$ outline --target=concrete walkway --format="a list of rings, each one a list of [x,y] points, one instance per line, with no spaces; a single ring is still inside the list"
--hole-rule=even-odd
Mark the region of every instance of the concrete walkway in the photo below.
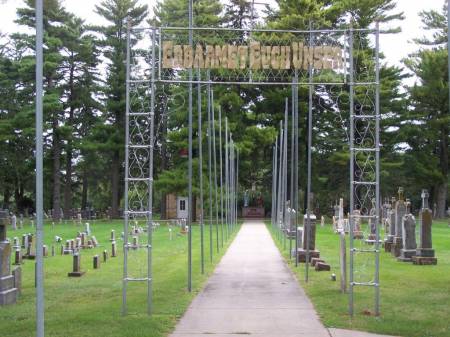
[[[193,301],[185,314],[178,324],[171,337],[203,337],[210,335],[217,337],[226,337],[248,335],[260,337],[338,337],[363,336],[368,337],[376,335],[337,329],[326,329],[321,323],[311,303],[283,260],[270,235],[264,224],[260,221],[246,221],[234,241],[208,281],[204,289]]]

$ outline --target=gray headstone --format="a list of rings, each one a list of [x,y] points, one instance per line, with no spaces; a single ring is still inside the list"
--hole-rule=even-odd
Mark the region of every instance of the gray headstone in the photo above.
[[[403,237],[403,229],[402,224],[403,218],[406,213],[406,205],[404,199],[403,193],[403,189],[404,188],[400,187],[398,192],[399,194],[399,199],[396,204],[396,208],[395,231],[395,235],[398,239]]]
[[[404,216],[403,221],[403,249],[406,250],[414,250],[417,248],[415,231],[416,225],[415,219],[413,215],[409,214]]]

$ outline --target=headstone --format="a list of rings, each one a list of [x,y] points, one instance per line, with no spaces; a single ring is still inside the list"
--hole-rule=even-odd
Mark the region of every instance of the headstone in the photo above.
[[[71,246],[71,240],[66,240],[65,247],[64,252],[63,250],[64,255],[70,254],[74,251],[73,250]]]
[[[111,234],[110,239],[111,242],[115,241],[115,230],[111,230]]]
[[[324,216],[321,216],[321,227],[324,227],[325,225],[325,220]]]
[[[133,236],[132,247],[133,249],[137,249],[139,247],[138,236]]]
[[[99,269],[100,267],[100,262],[99,255],[94,255],[93,260],[93,268],[95,269]]]
[[[368,243],[374,243],[376,240],[376,231],[377,227],[376,222],[377,222],[376,215],[376,200],[373,198],[371,201],[371,208],[369,212],[369,227],[370,233],[368,238],[369,239],[365,241]]]
[[[346,265],[347,267],[346,260],[346,240],[345,233],[341,231],[340,236],[340,281],[341,291],[342,293],[346,293],[347,287],[346,289],[347,281],[347,276]]]
[[[352,214],[353,224],[353,238],[358,240],[359,239],[363,239],[364,237],[363,233],[361,229],[361,211],[357,209],[358,210],[353,210],[353,216]]]
[[[17,230],[17,218],[15,214],[12,214],[11,219],[11,226],[14,231]]]
[[[6,229],[8,222],[8,212],[0,209],[0,306],[5,305],[12,304],[16,303],[18,295],[18,290],[14,286],[14,277],[11,273],[11,246],[6,237]]]
[[[21,248],[26,249],[27,241],[27,236],[26,234],[22,234],[22,239]]]
[[[391,246],[391,253],[396,257],[400,256],[400,251],[402,247],[403,241],[403,229],[402,224],[403,218],[406,213],[406,204],[404,198],[404,192],[401,186],[398,191],[398,200],[395,208],[396,212],[395,223],[395,236],[393,242]]]
[[[35,258],[35,253],[33,235],[30,233],[27,234],[26,247],[26,254],[22,258],[34,260]]]
[[[85,223],[85,231],[88,236],[92,235],[91,234],[90,225],[89,223]]]
[[[310,214],[309,219],[309,227],[308,224],[308,216],[306,213],[304,216],[304,228],[302,234],[302,248],[298,248],[297,254],[298,262],[310,262],[312,258],[320,258],[320,252],[315,249],[316,225],[316,217],[314,214]]]
[[[433,264],[437,264],[437,259],[435,256],[435,252],[432,246],[432,213],[428,205],[428,201],[429,195],[427,190],[422,190],[422,207],[420,213],[420,237],[419,246],[416,252],[416,256],[413,257],[413,263],[419,265]]]
[[[104,250],[103,253],[103,262],[107,262],[108,257],[108,253],[107,250]]]
[[[391,207],[388,213],[388,217],[389,231],[387,237],[385,241],[385,252],[391,252],[392,245],[394,241],[395,233],[396,210],[395,206],[396,204],[396,198],[392,196],[391,201]]]
[[[14,265],[21,265],[23,263],[21,250],[20,249],[16,249],[15,252]]]
[[[97,247],[98,246],[98,242],[95,236],[91,236],[93,237],[91,238],[93,247]]]
[[[412,257],[416,255],[416,250],[417,246],[416,241],[416,231],[415,233],[416,226],[415,219],[412,214],[408,214],[404,216],[402,225],[403,235],[403,239],[402,243],[403,247],[400,252],[400,256],[398,258],[399,261],[407,262],[411,261]]]
[[[344,215],[344,209],[343,202],[343,198],[340,198],[339,203],[338,217],[337,224],[337,231],[338,233],[343,232],[345,232]]]
[[[73,271],[68,273],[68,276],[71,277],[80,277],[86,273],[82,271],[81,270],[81,255],[78,253],[74,253],[73,258]]]
[[[114,240],[112,243],[111,257],[116,257],[117,255],[117,250],[116,243]]]

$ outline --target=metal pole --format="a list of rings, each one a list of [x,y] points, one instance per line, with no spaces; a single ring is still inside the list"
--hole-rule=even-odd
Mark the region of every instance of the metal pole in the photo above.
[[[35,117],[36,127],[36,239],[36,329],[36,333],[37,337],[44,337],[44,286],[43,263],[43,172],[43,0],[36,0],[36,113]]]
[[[225,215],[227,227],[231,228],[229,220],[229,152],[228,139],[229,141],[228,134],[228,118],[225,118],[225,208],[226,210]]]
[[[237,226],[238,214],[238,209],[239,191],[239,151],[237,147],[236,148],[236,186],[235,191],[236,189],[235,208],[235,222]]]
[[[375,122],[376,130],[375,136],[376,140],[376,187],[376,223],[375,265],[375,314],[378,316],[380,312],[380,298],[379,275],[379,262],[380,248],[379,239],[380,216],[379,212],[380,198],[380,140],[379,136],[380,130],[380,105],[379,96],[380,92],[379,75],[379,67],[380,69],[379,60],[379,22],[376,22],[376,56],[376,83],[375,104],[376,112],[375,110],[376,118]]]
[[[292,211],[295,207],[294,200],[294,173],[295,169],[294,154],[295,150],[294,146],[295,130],[295,118],[294,114],[295,108],[295,102],[294,95],[295,97],[294,89],[294,85],[292,85],[291,90],[291,96],[292,102],[291,100],[292,119],[291,124],[292,122],[291,131],[291,161],[290,184],[290,210],[288,222],[289,224],[289,256],[291,260],[293,255],[292,252]],[[293,81],[294,83],[294,78]]]
[[[210,263],[213,259],[213,236],[212,231],[213,233],[212,222],[212,164],[212,141],[211,136],[212,138],[211,114],[211,97],[210,93],[211,89],[211,85],[209,83],[207,86],[207,104],[208,126],[208,168],[209,190],[209,230],[210,252]],[[209,69],[207,75],[209,80]]]
[[[216,248],[218,253],[219,251],[219,233],[218,208],[219,208],[217,192],[217,169],[216,148],[215,125],[214,101],[214,93],[212,89],[211,92],[211,103],[212,125],[212,130],[213,148],[212,146],[213,152],[213,160],[214,182],[214,196],[215,202],[216,220],[215,225],[216,223]],[[222,247],[223,245],[223,227],[222,229]]]
[[[275,149],[275,145],[273,146],[272,157],[272,189],[271,194],[272,192],[271,199],[271,223],[272,229],[274,226],[274,219],[275,211],[274,213],[275,197],[275,182],[276,178],[275,167],[276,162]]]
[[[448,28],[447,32],[448,36],[448,41],[447,45],[448,53],[448,78],[449,96],[449,114],[450,112],[450,0],[448,0],[447,7],[448,5],[447,12],[447,22]]]
[[[354,179],[354,96],[354,82],[353,43],[353,30],[350,26],[349,35],[349,101],[350,123],[350,171],[349,177],[350,179],[350,212],[349,219],[350,225],[349,246],[350,250],[349,277],[350,281],[349,288],[349,312],[350,316],[353,316],[353,265],[354,261],[353,246],[353,237],[354,225],[353,221],[354,199],[354,187],[353,183]]]
[[[294,201],[293,206],[295,210],[295,218],[294,222],[295,230],[295,266],[298,267],[298,259],[297,255],[298,247],[298,223],[297,221],[299,213],[298,182],[298,148],[299,150],[298,141],[299,136],[298,121],[298,73],[299,72],[295,71],[294,79],[295,83],[294,88],[295,89],[294,94],[294,126],[295,124],[294,133],[294,139],[295,137],[294,146]]]
[[[149,166],[148,209],[147,240],[148,268],[147,273],[148,291],[147,289],[148,312],[149,316],[152,311],[152,286],[153,282],[152,275],[152,258],[153,224],[153,215],[152,211],[153,203],[153,176],[154,144],[154,126],[155,104],[155,76],[156,54],[156,29],[154,28],[152,32],[152,63],[151,86],[151,95],[150,118],[150,143]]]
[[[191,292],[192,290],[192,200],[193,202],[192,195],[192,141],[193,136],[192,123],[193,115],[192,110],[193,106],[192,97],[192,90],[193,88],[192,83],[193,75],[192,68],[189,68],[188,73],[190,84],[189,82],[188,89],[188,147],[189,145],[188,154],[188,291]],[[189,24],[189,44],[192,48],[193,42],[193,33],[192,29],[193,25],[193,0],[189,0],[188,6]]]
[[[288,112],[289,102],[287,97],[285,100],[285,107],[284,140],[284,167],[283,174],[284,172],[283,182],[284,186],[283,195],[283,226],[284,230],[283,241],[283,246],[286,250],[286,239],[287,219],[287,215],[286,208],[288,192],[287,187],[288,189],[288,131]]]
[[[273,206],[274,211],[273,220],[273,225],[276,226],[277,216],[277,204],[278,200],[277,193],[278,184],[277,186],[278,174],[278,161],[277,163],[278,155],[278,136],[277,136],[275,141],[275,145],[274,166],[274,172],[273,176],[274,184],[274,208]]]
[[[308,146],[307,177],[307,220],[305,224],[306,251],[305,272],[305,282],[308,282],[309,274],[308,276],[309,268],[309,242],[311,226],[310,226],[311,198],[311,179],[312,169],[311,165],[312,155],[312,115],[313,93],[313,86],[312,81],[313,71],[312,66],[313,65],[309,64],[309,93],[308,116]],[[313,37],[311,32],[309,44],[310,48],[314,47],[313,46]],[[311,28],[311,22],[310,24],[310,30]]]
[[[123,252],[123,274],[122,297],[122,315],[127,315],[127,301],[128,255],[127,244],[128,246],[128,236],[129,212],[128,194],[129,184],[128,179],[125,179],[124,198],[124,229]],[[126,97],[125,134],[125,174],[127,178],[129,169],[129,120],[130,104],[129,100],[130,90],[130,82],[129,84],[130,76],[130,24],[127,19],[127,41],[126,64]]]
[[[277,226],[278,230],[277,230],[279,238],[280,239],[281,239],[280,235],[281,227],[281,214],[282,192],[282,183],[283,161],[283,152],[282,148],[283,144],[283,123],[284,122],[280,121],[280,136],[279,143],[280,141],[279,148],[279,157],[280,157],[279,161],[278,182],[278,189],[277,196],[278,194],[277,207]]]
[[[220,178],[220,209],[221,225],[223,226],[224,222],[223,211],[223,167],[222,156],[223,158],[222,149],[222,117],[221,106],[218,107],[219,119],[219,156]],[[226,235],[227,239],[229,234],[228,229],[225,225]]]
[[[200,228],[201,242],[200,240],[201,248],[201,273],[204,274],[204,264],[205,266],[204,259],[204,219],[203,196],[203,171],[202,148],[202,111],[201,88],[200,82],[197,86],[197,98],[198,120],[198,139],[199,161],[199,178],[200,200]],[[197,74],[198,80],[201,81],[201,72],[199,67]]]

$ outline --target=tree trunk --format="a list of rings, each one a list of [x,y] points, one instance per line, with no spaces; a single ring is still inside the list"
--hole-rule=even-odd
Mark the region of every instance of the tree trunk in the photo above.
[[[87,206],[88,186],[88,178],[87,171],[85,170],[83,171],[82,184],[82,194],[81,205],[82,209],[85,209]]]
[[[73,152],[72,145],[72,138],[73,134],[70,134],[67,141],[66,154],[66,169],[64,189],[64,217],[67,219],[72,208],[72,174],[73,170],[72,163]],[[69,101],[68,103],[70,107],[69,113],[68,124],[73,130],[74,106],[74,73],[73,52],[72,55],[72,61],[70,69],[69,84],[70,91],[69,96]]]
[[[64,217],[67,219],[71,210],[72,206],[72,149],[71,140],[69,140],[68,143],[67,147],[66,160],[66,172],[65,176],[64,195]]]
[[[61,217],[61,197],[60,166],[61,146],[57,128],[59,123],[55,117],[52,123],[53,125],[53,142],[52,146],[53,158],[53,211],[52,213],[53,215],[53,220],[59,221]]]
[[[448,125],[442,125],[441,128],[441,137],[439,144],[440,166],[441,173],[443,178],[441,183],[436,186],[436,198],[435,200],[437,205],[436,218],[445,218],[446,214],[447,188],[448,190],[448,178],[449,156],[449,151],[448,136],[450,131]]]
[[[112,195],[111,204],[111,217],[116,218],[119,216],[119,202],[120,198],[119,195],[120,191],[119,186],[120,164],[120,160],[119,151],[114,151],[112,160],[111,169],[111,191]]]
[[[10,190],[8,186],[6,186],[4,191],[3,200],[3,208],[5,209],[9,209],[9,206],[11,194]]]

